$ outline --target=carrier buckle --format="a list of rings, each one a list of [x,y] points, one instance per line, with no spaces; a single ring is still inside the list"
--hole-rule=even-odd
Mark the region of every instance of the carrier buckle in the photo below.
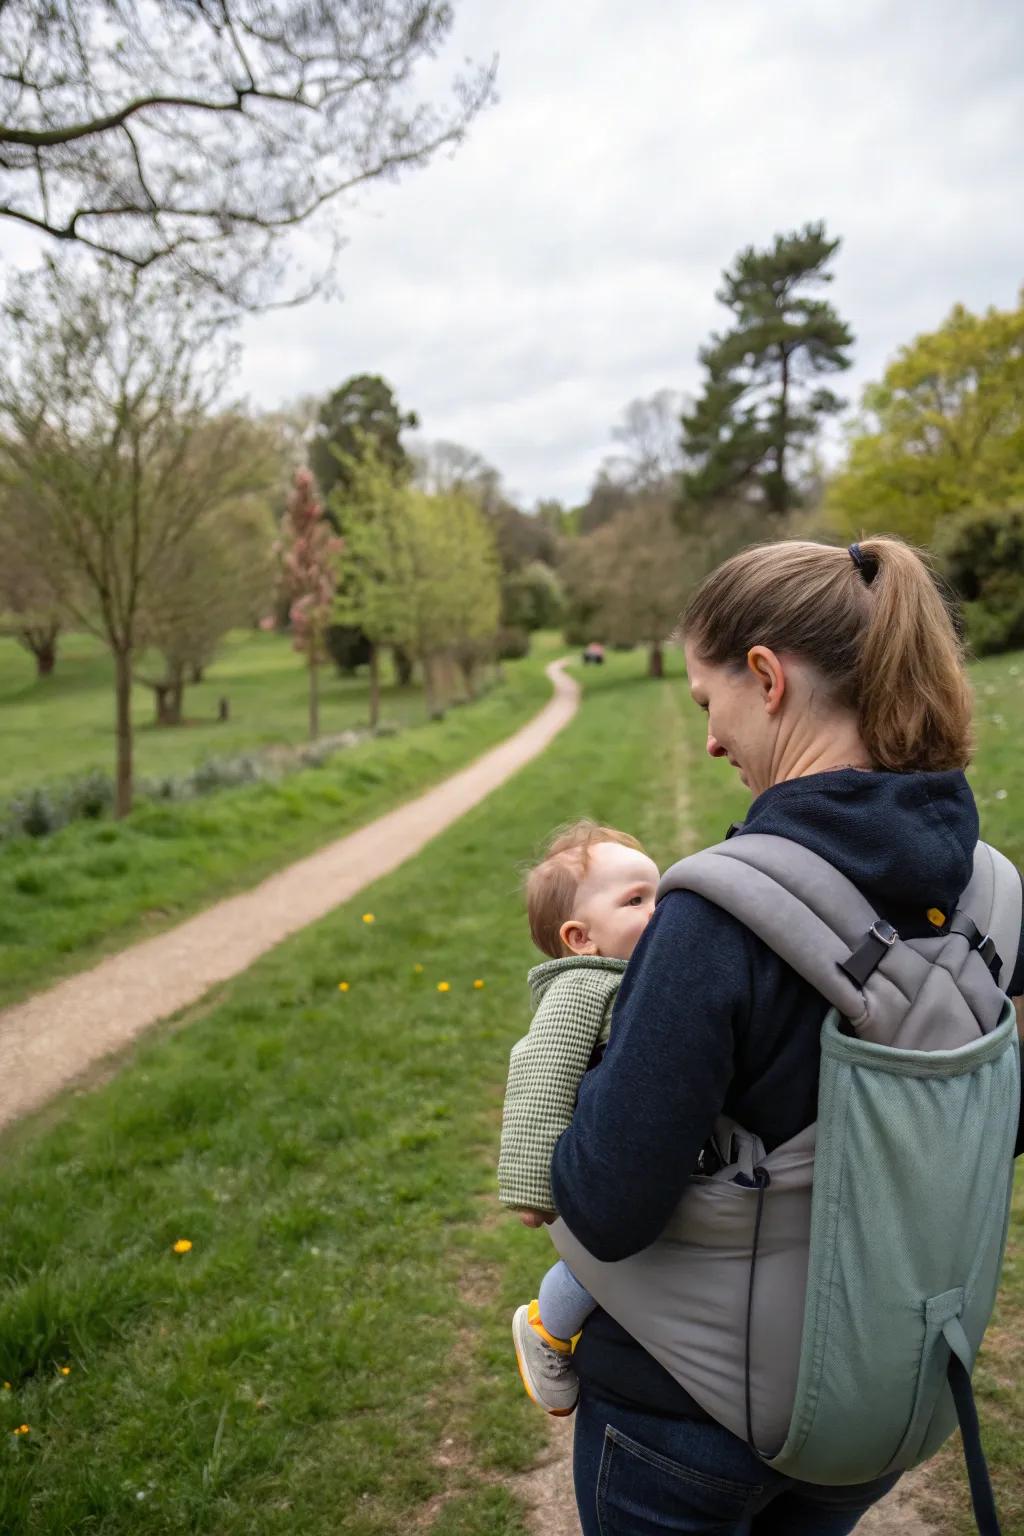
[[[840,965],[840,969],[861,989],[888,951],[893,947],[899,937],[897,930],[884,919],[876,918],[859,946]]]

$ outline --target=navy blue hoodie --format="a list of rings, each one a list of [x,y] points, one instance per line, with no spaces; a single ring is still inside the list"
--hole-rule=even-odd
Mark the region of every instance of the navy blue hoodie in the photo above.
[[[817,1109],[820,1026],[827,1006],[819,994],[738,921],[694,892],[672,891],[660,901],[624,975],[604,1061],[585,1076],[572,1124],[554,1147],[552,1182],[557,1209],[583,1244],[601,1260],[615,1261],[639,1251],[658,1237],[675,1207],[718,1114],[723,1111],[759,1135],[769,1151],[815,1121]],[[758,797],[737,836],[755,832],[785,836],[811,849],[840,869],[905,938],[935,933],[925,913],[934,906],[950,914],[969,879],[979,826],[974,798],[963,772],[897,774],[841,770],[783,782]],[[587,1323],[574,1358],[582,1380],[606,1396],[652,1411],[706,1417],[685,1391],[609,1317],[598,1309]],[[1010,991],[1024,993],[1024,933]]]

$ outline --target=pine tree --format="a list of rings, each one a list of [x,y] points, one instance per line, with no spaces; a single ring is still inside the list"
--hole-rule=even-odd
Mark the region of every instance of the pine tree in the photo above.
[[[823,418],[838,411],[843,403],[828,388],[814,386],[815,377],[848,369],[852,333],[830,304],[807,290],[833,280],[827,267],[841,242],[827,239],[822,221],[777,238],[770,250],[743,249],[715,297],[735,316],[733,328],[712,338],[699,357],[708,375],[702,395],[682,418],[684,451],[692,467],[682,481],[686,497],[704,503],[737,491],[755,491],[772,513],[784,513],[797,503],[798,455],[812,441]]]

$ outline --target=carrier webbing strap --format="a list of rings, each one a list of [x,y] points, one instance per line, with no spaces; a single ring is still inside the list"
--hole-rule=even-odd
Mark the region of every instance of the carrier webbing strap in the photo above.
[[[949,932],[966,937],[970,946],[978,951],[998,984],[1003,968],[1003,961],[990,934],[982,932],[966,912],[958,909],[949,923]]]
[[[978,1416],[971,1381],[971,1349],[959,1318],[953,1317],[944,1324],[943,1333],[951,1351],[948,1369],[948,1379],[959,1421],[975,1520],[980,1536],[1002,1536],[988,1467],[981,1441]]]

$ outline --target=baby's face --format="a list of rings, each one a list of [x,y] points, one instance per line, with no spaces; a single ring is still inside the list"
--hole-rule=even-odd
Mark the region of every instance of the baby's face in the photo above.
[[[585,877],[578,888],[572,918],[562,928],[563,939],[569,949],[576,954],[592,954],[628,960],[653,912],[659,876],[658,868],[645,853],[616,843],[602,842],[592,847]]]

